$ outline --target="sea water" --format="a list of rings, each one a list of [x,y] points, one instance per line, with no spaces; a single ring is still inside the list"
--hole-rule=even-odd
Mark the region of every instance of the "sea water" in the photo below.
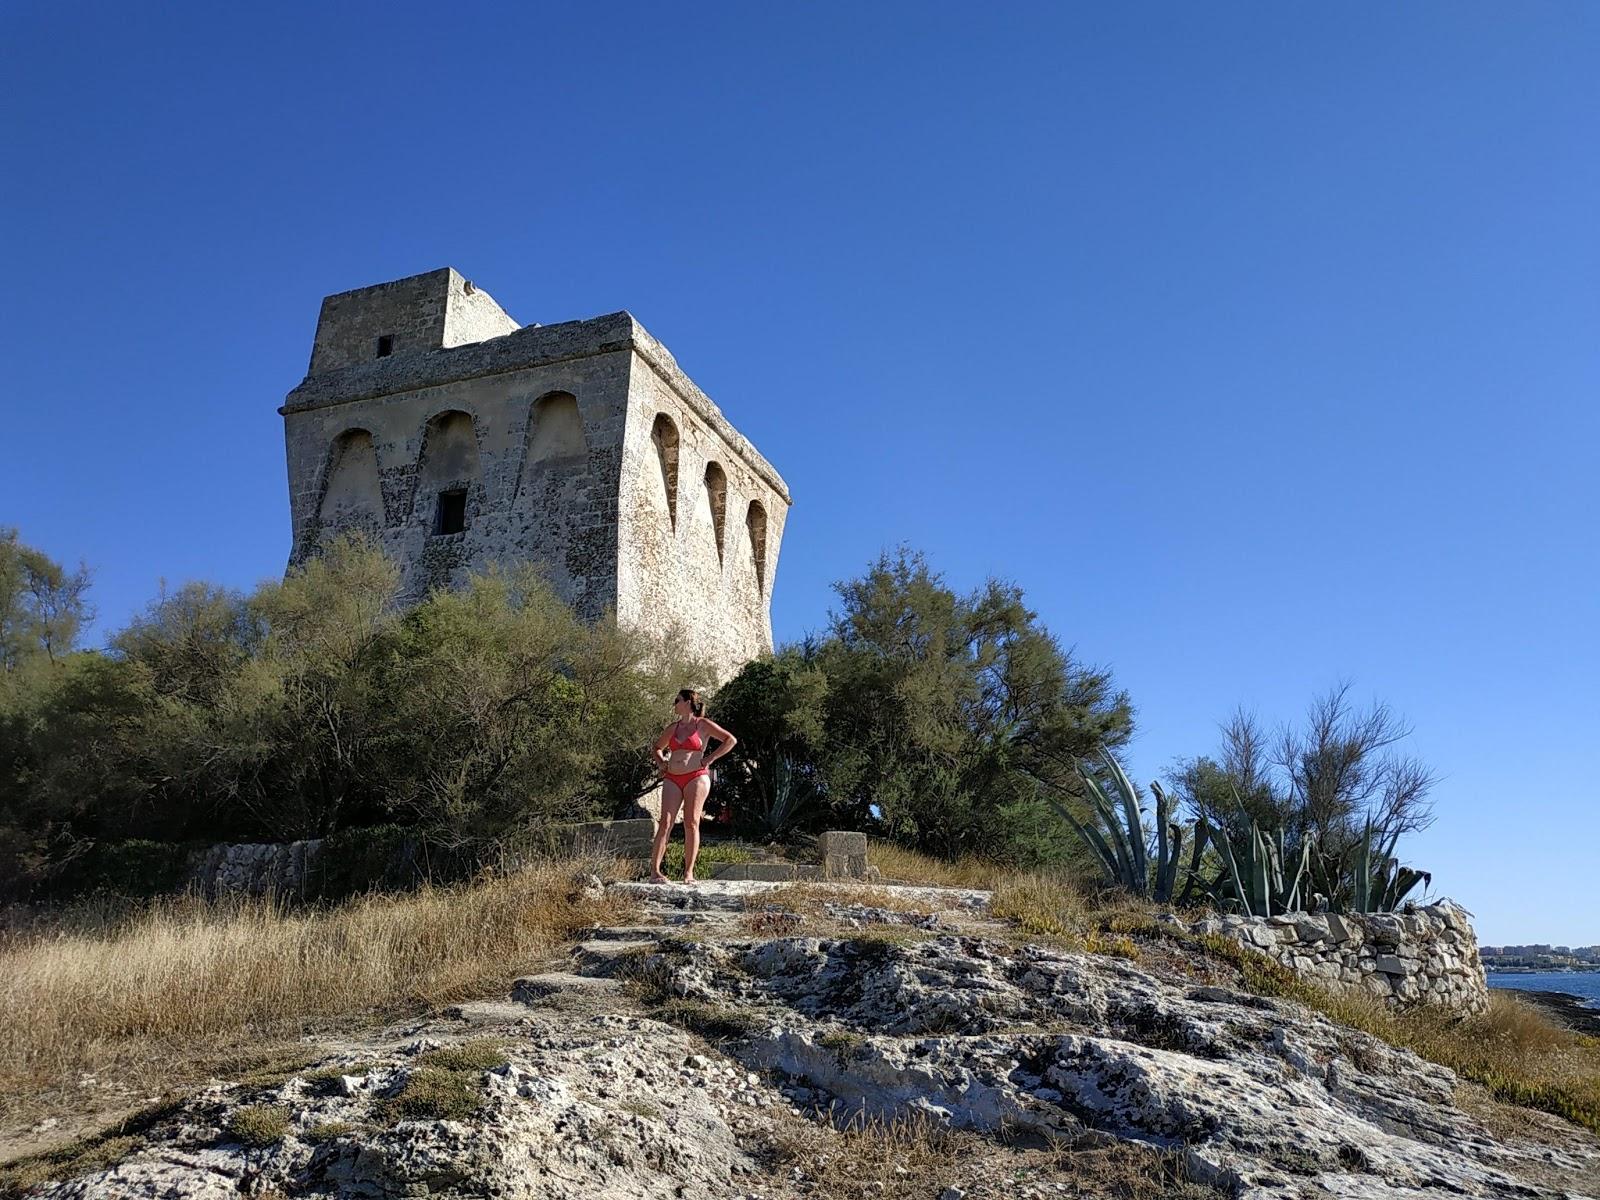
[[[1570,972],[1487,972],[1487,983],[1491,987],[1560,992],[1579,997],[1590,1007],[1600,1008],[1600,971]]]

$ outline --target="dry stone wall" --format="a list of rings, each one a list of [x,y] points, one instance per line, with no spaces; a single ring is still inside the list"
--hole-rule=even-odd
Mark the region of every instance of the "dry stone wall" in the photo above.
[[[303,894],[321,862],[324,844],[321,838],[284,843],[227,843],[214,845],[197,855],[190,865],[190,882],[203,894],[210,897],[233,894],[293,896]]]
[[[1394,913],[1358,914],[1289,914],[1263,918],[1232,915],[1206,918],[1190,926],[1194,932],[1222,934],[1263,953],[1311,981],[1330,988],[1365,992],[1396,1008],[1429,1003],[1468,1013],[1482,1012],[1488,1005],[1488,990],[1474,932],[1465,910],[1448,899]]]

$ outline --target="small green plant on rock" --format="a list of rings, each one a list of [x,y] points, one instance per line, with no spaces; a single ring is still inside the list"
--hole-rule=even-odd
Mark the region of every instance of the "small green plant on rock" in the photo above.
[[[314,1145],[322,1144],[353,1132],[356,1128],[352,1123],[341,1121],[334,1121],[317,1124],[311,1127],[302,1134],[302,1140]]]
[[[848,1061],[864,1043],[864,1036],[847,1030],[829,1030],[816,1036],[816,1045],[832,1051],[837,1058],[840,1066],[845,1065]]]
[[[237,1141],[247,1146],[264,1147],[282,1140],[289,1133],[290,1123],[289,1112],[285,1107],[273,1105],[249,1105],[236,1110],[229,1116],[226,1127],[228,1134]]]
[[[448,1071],[473,1072],[490,1070],[504,1065],[509,1061],[504,1045],[492,1039],[475,1039],[455,1046],[445,1047],[425,1052],[417,1057],[418,1064]]]
[[[412,1072],[399,1093],[382,1103],[380,1113],[390,1123],[408,1120],[463,1120],[472,1115],[483,1101],[475,1078],[469,1072],[423,1066]]]

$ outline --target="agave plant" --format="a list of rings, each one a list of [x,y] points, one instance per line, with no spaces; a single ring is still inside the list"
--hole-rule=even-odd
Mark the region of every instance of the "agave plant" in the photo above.
[[[1159,785],[1151,785],[1156,801],[1155,862],[1151,863],[1148,838],[1135,786],[1111,753],[1101,753],[1102,773],[1087,770],[1080,762],[1078,770],[1085,787],[1093,819],[1085,823],[1054,799],[1049,803],[1066,820],[1094,854],[1107,881],[1138,895],[1162,903],[1171,902],[1176,884],[1185,830],[1172,818],[1173,806]],[[1196,826],[1189,873],[1192,881],[1206,840],[1203,823]]]
[[[1303,836],[1297,854],[1291,859],[1288,853],[1282,828],[1266,833],[1252,817],[1249,827],[1249,836],[1236,853],[1229,836],[1224,832],[1215,837],[1227,872],[1211,890],[1214,900],[1233,899],[1245,916],[1265,916],[1301,910],[1301,884],[1309,875],[1313,846],[1310,835]],[[1221,883],[1230,885],[1231,897],[1223,893]]]
[[[1386,844],[1380,847],[1375,861],[1373,853],[1373,825],[1368,819],[1363,838],[1356,848],[1352,879],[1352,894],[1348,912],[1393,912],[1419,882],[1431,887],[1431,873],[1403,866],[1393,854],[1399,833],[1392,834]]]

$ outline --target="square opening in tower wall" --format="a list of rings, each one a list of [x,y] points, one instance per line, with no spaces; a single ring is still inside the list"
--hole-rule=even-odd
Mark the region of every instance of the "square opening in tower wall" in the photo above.
[[[459,533],[466,529],[466,489],[450,489],[439,492],[435,532],[439,535]]]
[[[393,335],[383,335],[378,338],[377,343],[377,357],[383,357],[390,356],[393,351]]]

